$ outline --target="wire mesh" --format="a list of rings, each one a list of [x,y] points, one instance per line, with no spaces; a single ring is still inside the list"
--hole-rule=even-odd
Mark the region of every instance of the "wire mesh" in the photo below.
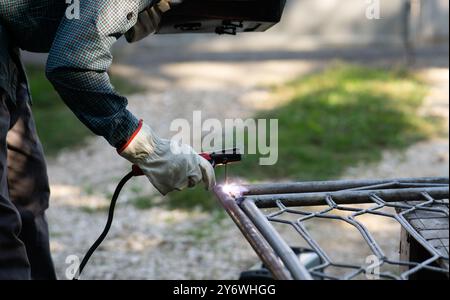
[[[408,279],[419,272],[431,272],[449,276],[448,233],[449,204],[448,197],[448,179],[444,179],[424,179],[394,180],[375,182],[362,181],[349,183],[348,181],[334,182],[330,185],[316,182],[287,187],[265,185],[265,188],[248,186],[246,195],[236,198],[240,208],[256,226],[263,237],[272,247],[294,279],[305,279],[309,276],[315,279]],[[400,234],[394,237],[383,237],[377,240],[375,232],[382,231],[386,222],[395,223],[426,250],[427,256],[421,261],[402,260],[398,254],[388,253],[382,247],[386,239],[394,240],[399,245]],[[352,243],[352,247],[367,247],[365,260],[355,262],[351,259],[353,248],[342,257],[352,261],[339,260],[339,248],[345,248],[345,237],[350,229],[357,233],[361,244]],[[290,247],[296,239],[307,251],[315,253],[320,259],[320,263],[309,266],[304,266]],[[323,241],[318,240],[312,232],[320,232],[323,222],[332,223],[333,239],[337,240],[330,249],[325,249]],[[421,217],[427,220],[440,220],[440,230],[420,230]],[[375,220],[370,228],[362,219],[369,217]],[[266,194],[271,191],[276,193]]]

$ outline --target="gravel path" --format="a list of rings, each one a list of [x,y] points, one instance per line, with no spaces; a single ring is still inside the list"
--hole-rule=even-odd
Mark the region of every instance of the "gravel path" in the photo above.
[[[334,51],[300,52],[296,49],[284,49],[268,43],[257,43],[260,39],[243,37],[231,43],[229,38],[222,39],[176,40],[161,37],[145,41],[138,46],[118,47],[114,73],[128,76],[145,85],[150,92],[129,97],[130,109],[149,123],[162,136],[168,136],[168,124],[175,118],[192,119],[192,111],[201,109],[204,118],[248,117],[259,107],[257,101],[269,97],[266,85],[280,83],[323,67],[337,56]],[[110,236],[94,257],[85,274],[85,278],[104,279],[236,279],[240,271],[253,265],[257,258],[230,220],[198,211],[190,212],[157,208],[138,210],[128,202],[138,194],[155,193],[145,179],[140,178],[133,181],[123,193]],[[51,244],[59,277],[65,279],[66,259],[69,255],[82,256],[100,232],[105,222],[106,214],[104,210],[118,181],[128,170],[128,163],[118,157],[114,150],[102,140],[93,138],[82,149],[66,151],[49,162],[49,171],[52,188],[52,205],[48,215],[52,234]],[[344,177],[379,177],[448,175],[448,139],[440,139],[414,145],[404,153],[386,152],[381,163],[371,166],[359,166],[348,170]],[[444,58],[444,68],[423,69],[433,88],[423,113],[441,113],[446,110],[448,119],[448,58]],[[398,59],[398,52],[382,55],[382,50],[361,51],[352,55],[345,51],[343,57],[366,62],[367,56],[379,58],[370,63],[391,63]],[[373,227],[385,241],[390,253],[395,253],[398,229],[394,224],[387,222]],[[331,230],[316,230],[319,240],[328,241],[337,232]],[[352,242],[348,242],[345,252],[351,257]],[[436,55],[425,55],[428,59],[433,56],[433,64]],[[231,51],[222,54],[223,49]],[[430,65],[424,60],[423,66]]]

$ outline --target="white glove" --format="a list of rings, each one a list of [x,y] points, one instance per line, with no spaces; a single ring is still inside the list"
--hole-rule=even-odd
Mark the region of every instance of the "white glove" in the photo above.
[[[129,142],[123,148],[118,151],[120,155],[139,167],[155,187],[161,194],[165,195],[172,191],[176,190],[180,191],[188,187],[192,187],[203,181],[207,190],[211,190],[215,185],[215,173],[211,164],[205,159],[199,155],[188,145],[181,145],[171,141],[157,137],[149,126],[141,122],[140,126]]]
[[[149,7],[140,13],[139,12],[137,23],[124,35],[129,43],[133,43],[139,41],[148,36],[158,31],[162,16],[162,14],[166,12],[171,9],[170,4],[171,0],[160,0],[156,5]]]

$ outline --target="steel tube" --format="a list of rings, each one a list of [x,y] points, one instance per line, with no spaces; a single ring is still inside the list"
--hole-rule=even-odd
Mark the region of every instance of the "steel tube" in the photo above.
[[[292,194],[266,195],[259,195],[251,196],[257,206],[261,208],[271,208],[277,206],[276,202],[281,201],[286,206],[312,206],[327,205],[326,200],[326,196],[331,196],[334,202],[341,205],[350,204],[358,204],[373,203],[370,199],[370,195],[377,195],[385,201],[388,202],[393,202],[416,201],[424,198],[421,193],[425,192],[434,198],[444,199],[448,199],[449,195],[449,186],[445,187],[423,188],[392,189],[394,190],[374,190],[352,191],[322,192],[314,193]]]
[[[310,193],[314,192],[335,191],[356,188],[364,186],[368,186],[392,183],[437,184],[449,184],[449,179],[437,177],[435,178],[411,178],[395,179],[373,180],[357,180],[335,181],[317,181],[309,182],[287,183],[262,184],[243,186],[248,191],[243,195],[281,194],[298,193]]]
[[[246,213],[279,256],[291,273],[295,280],[312,280],[313,278],[306,268],[301,263],[298,257],[270,223],[265,215],[260,210],[251,199],[247,198],[241,202],[240,206]]]
[[[215,186],[214,192],[222,206],[227,212],[260,258],[261,260],[273,275],[275,279],[282,280],[288,280],[292,279],[286,269],[281,262],[279,258],[249,218],[248,218],[237,204],[235,199],[228,194],[222,191],[222,186]]]

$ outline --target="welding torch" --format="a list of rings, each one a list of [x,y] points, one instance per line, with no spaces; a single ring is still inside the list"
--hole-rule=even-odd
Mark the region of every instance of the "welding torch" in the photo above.
[[[215,168],[219,166],[224,166],[225,168],[225,183],[228,183],[228,164],[233,163],[240,162],[242,159],[242,155],[239,150],[240,149],[235,148],[233,149],[223,150],[215,152],[207,153],[201,153],[200,156],[201,156],[211,163],[214,169]]]
[[[205,152],[206,153],[201,153],[200,155],[211,163],[213,167],[221,166],[225,166],[231,163],[234,163],[239,162],[242,160],[242,156],[239,149],[235,148],[234,149],[224,150],[209,153]]]

